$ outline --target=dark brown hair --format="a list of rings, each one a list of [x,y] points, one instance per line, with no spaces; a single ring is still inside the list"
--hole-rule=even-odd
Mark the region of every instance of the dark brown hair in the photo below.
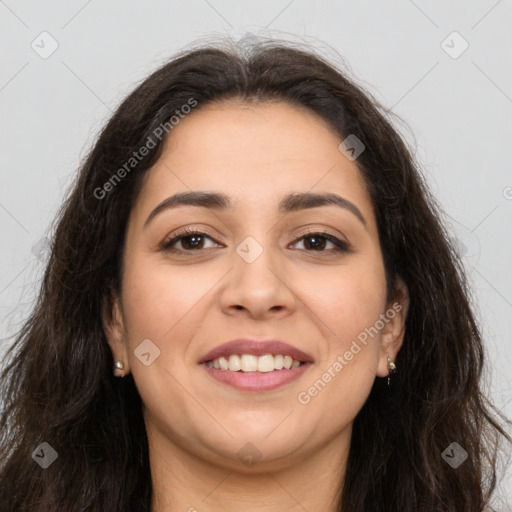
[[[152,74],[129,95],[107,123],[81,169],[57,218],[49,259],[34,310],[17,335],[1,378],[4,407],[0,419],[0,511],[125,511],[148,511],[152,492],[146,434],[141,409],[141,400],[131,375],[121,380],[112,376],[113,359],[102,327],[102,312],[113,290],[119,290],[127,219],[141,187],[142,179],[161,155],[164,138],[105,194],[98,193],[124,163],[192,97],[198,102],[197,110],[209,103],[233,99],[245,101],[282,101],[309,109],[328,122],[342,140],[352,133],[364,143],[366,149],[355,161],[365,181],[374,206],[386,273],[389,297],[393,297],[396,278],[401,277],[409,289],[410,301],[404,343],[397,359],[398,372],[389,393],[384,379],[377,379],[354,424],[346,477],[340,484],[339,510],[354,512],[481,512],[496,484],[496,462],[500,439],[511,440],[498,421],[498,413],[481,393],[480,382],[484,358],[481,336],[471,305],[463,267],[440,220],[440,211],[425,185],[410,150],[388,120],[390,113],[340,71],[314,52],[271,41],[254,46],[251,51],[211,46],[185,51]],[[454,441],[468,452],[468,459],[455,470],[442,459],[441,453]],[[44,441],[58,452],[58,459],[45,470],[32,460],[33,451]]]

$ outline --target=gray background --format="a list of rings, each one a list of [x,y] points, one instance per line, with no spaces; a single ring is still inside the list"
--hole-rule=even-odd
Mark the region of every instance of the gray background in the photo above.
[[[490,357],[484,386],[500,409],[512,417],[512,337],[512,227],[512,171],[509,155],[512,133],[512,0],[459,1],[316,1],[296,0],[244,2],[229,0],[157,1],[70,1],[36,2],[9,0],[0,2],[0,36],[3,49],[0,82],[0,112],[3,128],[0,144],[0,226],[2,237],[0,257],[0,355],[12,340],[7,339],[20,325],[32,305],[45,262],[45,235],[80,162],[113,109],[133,87],[172,54],[195,41],[227,35],[235,41],[254,36],[275,37],[309,44],[338,65],[345,63],[351,76],[405,121],[395,125],[414,148],[424,174],[446,215],[445,219],[465,261],[474,294],[475,305]],[[512,478],[503,483],[503,494],[512,495]]]

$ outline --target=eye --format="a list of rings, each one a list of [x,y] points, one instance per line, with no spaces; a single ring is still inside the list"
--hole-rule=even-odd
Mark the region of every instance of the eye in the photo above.
[[[209,248],[204,246],[205,240],[209,240],[215,243],[210,248],[219,244],[211,237],[200,231],[187,229],[174,236],[170,239],[162,243],[161,249],[174,252],[187,252],[198,251]],[[329,233],[316,231],[304,234],[291,245],[295,245],[303,240],[304,248],[307,252],[351,252],[349,245],[335,236]],[[174,247],[179,243],[182,247]],[[333,247],[325,247],[330,243]]]
[[[208,239],[215,242],[211,237],[202,232],[189,229],[187,229],[178,234],[168,241],[164,241],[161,247],[162,250],[179,251],[187,252],[204,249],[204,240]],[[178,243],[181,243],[182,247],[178,248],[172,247]]]
[[[314,251],[315,252],[350,252],[349,245],[333,235],[326,232],[309,232],[300,237],[294,244],[303,241],[304,247],[308,252]],[[325,250],[327,244],[331,243],[334,247],[329,250]]]

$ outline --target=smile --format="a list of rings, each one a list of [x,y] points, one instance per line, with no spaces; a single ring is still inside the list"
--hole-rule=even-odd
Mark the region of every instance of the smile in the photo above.
[[[291,357],[292,356],[277,354],[278,355],[266,354],[259,356],[248,354],[244,354],[240,356],[236,355],[232,355],[225,357],[220,357],[207,362],[208,366],[211,368],[230,371],[255,372],[267,373],[275,370],[298,368],[302,362]]]
[[[201,365],[213,379],[242,391],[271,391],[291,382],[300,377],[313,363],[296,360],[290,356],[278,354],[277,355],[267,354],[259,356],[248,354],[238,355],[234,354],[227,357],[221,357],[207,361]]]

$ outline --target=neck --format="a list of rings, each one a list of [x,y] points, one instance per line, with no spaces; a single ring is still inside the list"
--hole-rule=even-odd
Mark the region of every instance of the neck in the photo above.
[[[280,512],[284,510],[295,512],[319,510],[323,512],[336,512],[341,487],[345,472],[350,440],[350,431],[344,433],[316,451],[297,460],[293,463],[278,470],[256,470],[258,463],[250,470],[239,470],[206,461],[172,443],[169,439],[164,440],[161,432],[151,432],[149,447],[150,464],[153,490],[151,512],[238,512],[242,510],[246,512]]]

